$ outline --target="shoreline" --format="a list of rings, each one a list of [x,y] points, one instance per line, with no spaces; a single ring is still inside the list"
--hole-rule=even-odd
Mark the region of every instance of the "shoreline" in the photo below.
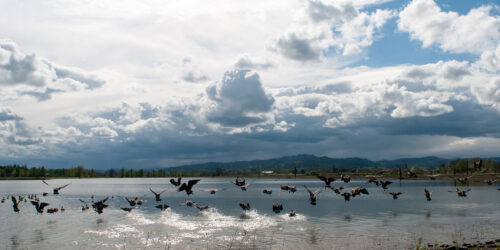
[[[475,173],[471,175],[461,174],[451,175],[453,174],[441,174],[431,179],[430,174],[421,174],[416,177],[410,178],[403,177],[401,180],[447,180],[453,181],[459,178],[468,177],[468,182],[473,183],[484,182],[488,180],[496,179],[500,179],[500,173]],[[0,177],[0,181],[7,180],[39,180],[62,179],[102,179],[106,178],[115,179],[126,179],[149,178],[162,178],[167,179],[172,178],[176,178],[179,176],[151,177],[118,177],[102,176],[100,177],[47,177],[43,178],[37,177]],[[252,178],[267,178],[290,179],[297,179],[318,178],[314,175],[304,175],[298,174],[295,176],[292,174],[261,174],[259,175],[242,175],[239,177]],[[389,174],[380,175],[368,173],[359,174],[349,173],[345,175],[350,175],[352,179],[366,179],[370,176],[373,176],[378,179],[399,179],[399,175]],[[236,175],[228,175],[226,176],[182,176],[182,178],[236,178]],[[341,174],[319,174],[322,175],[332,177],[336,179],[340,179]]]

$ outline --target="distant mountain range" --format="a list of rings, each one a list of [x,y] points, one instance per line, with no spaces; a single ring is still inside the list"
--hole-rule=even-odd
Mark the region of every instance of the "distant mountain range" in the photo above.
[[[406,164],[409,166],[418,166],[431,169],[437,168],[441,164],[447,164],[456,159],[448,159],[431,156],[418,158],[404,158],[392,160],[388,160],[372,161],[367,159],[355,157],[351,158],[342,158],[318,157],[314,155],[300,154],[302,155],[288,156],[279,158],[263,160],[240,161],[224,163],[210,162],[198,164],[186,165],[169,168],[168,170],[184,171],[188,172],[192,170],[197,172],[204,171],[214,171],[218,168],[226,170],[248,169],[255,168],[262,170],[270,170],[285,169],[297,167],[299,169],[317,169],[329,167],[346,168],[386,167],[403,166]],[[485,159],[500,162],[500,157],[485,158]]]

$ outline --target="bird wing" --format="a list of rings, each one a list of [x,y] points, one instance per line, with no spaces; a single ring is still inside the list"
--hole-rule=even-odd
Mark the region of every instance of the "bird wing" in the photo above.
[[[319,193],[323,191],[321,188],[318,188],[318,189],[313,192],[313,193],[315,196],[319,194]]]
[[[50,187],[51,187],[48,183],[43,180],[41,180],[43,183]]]
[[[43,202],[39,204],[39,208],[42,210],[47,206],[51,204],[44,202]]]
[[[187,187],[186,183],[184,183],[176,190],[179,192],[186,190],[187,190],[188,186]]]
[[[106,202],[109,198],[110,197],[107,197],[99,202],[103,203]]]
[[[150,188],[149,188],[152,193],[156,196],[160,195],[154,191]],[[161,194],[161,193],[160,192],[160,194]]]
[[[89,203],[81,199],[78,200],[81,201],[81,202],[86,204]]]
[[[56,190],[60,190],[66,187],[72,183],[69,183],[60,187],[55,188]]]
[[[196,184],[200,181],[200,179],[197,179],[193,180],[189,180],[187,185],[188,189],[190,189]]]
[[[12,202],[17,205],[18,203],[18,202],[14,195],[12,195],[11,198]]]
[[[33,204],[38,210],[39,206],[39,202],[35,201],[31,201],[32,206]]]
[[[160,192],[159,195],[160,195],[166,191],[167,190],[164,190]]]
[[[317,178],[318,178],[326,183],[327,182],[327,178],[323,176],[317,176]]]

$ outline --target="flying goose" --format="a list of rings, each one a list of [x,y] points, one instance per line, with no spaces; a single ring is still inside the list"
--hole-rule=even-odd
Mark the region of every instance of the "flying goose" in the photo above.
[[[335,181],[336,180],[332,177],[319,176],[318,174],[317,178],[318,178],[324,182],[325,183],[325,187],[326,187],[330,188],[330,186],[331,188],[330,183]]]
[[[293,217],[296,216],[296,211],[292,210],[288,213],[289,217]]]
[[[167,190],[163,190],[162,192],[158,193],[153,190],[150,188],[150,191],[155,195],[155,199],[157,202],[161,201],[161,199],[160,195]]]
[[[186,194],[189,195],[193,194],[192,187],[200,181],[200,179],[196,179],[194,180],[189,180],[187,184],[185,182],[179,187],[177,191],[179,192],[186,191]]]
[[[98,214],[99,214],[103,213],[103,209],[109,206],[110,205],[105,204],[109,197],[106,197],[105,199],[95,202],[94,201],[90,202],[91,205]],[[83,202],[85,201],[81,200],[79,200]]]
[[[392,195],[393,197],[393,199],[398,199],[398,196],[404,193],[402,192],[389,192],[388,194]]]
[[[14,212],[19,213],[20,210],[18,206],[19,204],[19,200],[18,202],[14,195],[13,196],[12,194],[11,199],[13,203],[13,208]]]
[[[373,183],[377,185],[375,186],[379,186],[380,184],[378,180],[377,181],[376,177],[372,176],[369,176],[367,182],[366,180],[366,184]]]
[[[59,190],[60,190],[66,187],[72,183],[69,183],[65,185],[58,187],[53,187],[48,184],[48,183],[43,180],[42,181],[42,182],[53,189],[53,193],[54,195],[58,195],[59,194]]]
[[[393,181],[380,181],[380,185],[381,185],[383,189],[387,189],[387,185],[388,186],[393,183],[391,182]]]
[[[161,211],[163,211],[167,209],[168,207],[169,209],[169,205],[167,204],[159,204],[161,205],[157,205],[154,207],[161,209]]]
[[[351,191],[351,196],[354,197],[361,194],[365,194],[369,195],[369,192],[365,189],[367,188],[361,187],[354,187]]]
[[[345,182],[345,183],[349,183],[351,179],[351,177],[347,175],[341,175],[341,180]]]
[[[49,203],[36,201],[32,200],[31,203],[31,204],[35,206],[37,213],[43,213],[44,209],[47,205],[51,205]]]
[[[345,192],[341,194],[344,198],[346,202],[347,201],[351,201],[350,200],[351,193],[347,192]]]
[[[142,205],[143,202],[145,202],[145,200],[140,200],[141,197],[142,197],[144,196],[139,197],[135,197],[134,199],[131,199],[127,197],[117,196],[121,198],[122,198],[128,202],[131,207],[133,207],[137,205]]]
[[[467,195],[466,193],[472,190],[470,188],[466,190],[461,190],[458,188],[457,187],[455,191],[450,190],[449,192],[456,192],[459,197],[466,197]]]
[[[312,205],[316,205],[316,199],[318,194],[322,191],[321,188],[319,188],[313,192],[313,191],[310,190],[304,185],[305,188],[308,192],[310,196],[309,198],[311,206]]]
[[[235,182],[231,182],[238,186],[244,186],[246,182],[244,177],[240,177],[238,176],[235,180]]]
[[[239,203],[239,206],[244,210],[250,210],[250,204],[248,203]]]
[[[431,192],[424,188],[425,196],[427,200],[427,201],[431,201],[432,200],[431,197],[432,192]]]
[[[283,205],[281,204],[273,204],[272,207],[273,212],[278,213],[280,213],[283,209]]]
[[[178,186],[181,185],[181,181],[182,177],[178,177],[177,180],[177,182],[174,178],[170,179],[170,183],[174,185],[174,186]]]

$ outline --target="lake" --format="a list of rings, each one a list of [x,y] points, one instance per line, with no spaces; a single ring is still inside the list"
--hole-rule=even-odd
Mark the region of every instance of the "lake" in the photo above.
[[[167,178],[57,179],[47,181],[50,185],[57,186],[72,183],[60,191],[60,196],[53,196],[50,188],[38,180],[0,181],[0,196],[27,194],[35,193],[52,207],[64,206],[66,212],[50,214],[37,214],[34,207],[28,202],[21,202],[19,214],[12,211],[12,202],[8,200],[0,204],[0,245],[10,249],[167,249],[226,249],[230,248],[283,249],[413,249],[421,237],[425,243],[473,242],[500,238],[500,186],[474,185],[466,197],[458,197],[456,193],[447,191],[456,189],[452,181],[412,180],[394,180],[386,191],[372,184],[366,184],[366,179],[356,179],[348,183],[336,181],[331,186],[345,186],[348,191],[355,186],[365,186],[370,194],[358,196],[345,203],[343,197],[326,188],[318,196],[316,207],[308,203],[309,196],[303,185],[313,189],[325,187],[319,179],[246,179],[252,183],[245,192],[230,182],[235,178],[203,178],[193,189],[194,193],[188,197],[185,192],[178,192]],[[108,206],[101,215],[91,209],[82,212],[80,198],[89,201],[92,194],[98,200],[109,196]],[[128,202],[117,195],[130,197],[141,196],[147,201],[130,213],[121,210],[120,206],[128,206]],[[163,212],[154,207],[157,203],[148,188],[158,191],[167,190],[162,195],[162,203],[166,203],[172,207]],[[187,199],[213,207],[202,212],[195,208],[179,205]],[[282,184],[297,186],[297,192],[293,193],[279,189]],[[282,203],[284,210],[278,215],[271,210],[273,203]],[[199,188],[227,188],[214,194],[199,190]],[[250,202],[251,210],[244,213],[239,202]],[[425,201],[424,188],[432,191],[432,201]],[[404,192],[396,201],[387,192]],[[287,213],[292,209],[298,212],[295,217],[289,217]],[[272,189],[272,195],[263,194],[262,189]],[[41,192],[50,192],[48,196],[42,197]]]

